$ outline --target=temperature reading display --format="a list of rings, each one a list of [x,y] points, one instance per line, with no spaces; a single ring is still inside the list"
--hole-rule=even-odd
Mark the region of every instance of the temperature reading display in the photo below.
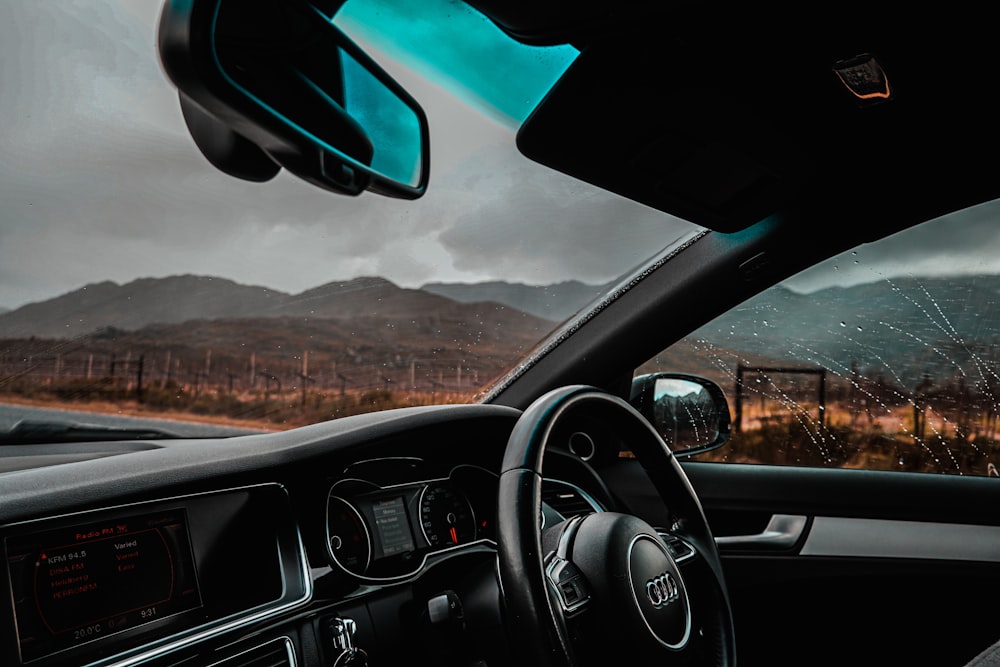
[[[375,521],[376,529],[381,546],[382,556],[389,556],[414,550],[414,542],[408,519],[407,518],[405,505],[402,496],[377,502],[372,505],[372,510]]]
[[[184,511],[176,510],[53,530],[9,538],[5,541],[22,662],[26,662],[178,613],[199,607],[201,603]]]

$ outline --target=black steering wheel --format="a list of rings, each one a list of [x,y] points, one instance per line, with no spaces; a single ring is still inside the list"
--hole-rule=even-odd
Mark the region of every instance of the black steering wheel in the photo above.
[[[651,425],[624,400],[588,386],[571,386],[554,390],[535,401],[521,416],[508,441],[498,489],[499,574],[505,608],[505,621],[516,657],[525,663],[549,667],[578,667],[650,660],[648,664],[733,666],[735,662],[733,622],[718,551],[700,503],[681,466]],[[657,529],[633,515],[614,512],[591,513],[542,528],[541,488],[543,455],[553,432],[583,415],[603,421],[631,448],[675,520],[672,526]]]

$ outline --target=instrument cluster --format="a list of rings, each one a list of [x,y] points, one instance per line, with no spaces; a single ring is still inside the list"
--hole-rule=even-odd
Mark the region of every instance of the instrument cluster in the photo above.
[[[371,580],[389,580],[408,577],[419,571],[429,559],[445,552],[476,543],[495,543],[496,491],[498,476],[483,468],[464,464],[453,468],[446,476],[414,481],[375,482],[371,479],[347,478],[334,483],[327,496],[326,519],[326,538],[328,555],[333,565],[356,577]]]

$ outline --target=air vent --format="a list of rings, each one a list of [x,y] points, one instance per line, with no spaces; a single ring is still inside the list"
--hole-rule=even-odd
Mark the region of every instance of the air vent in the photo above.
[[[211,667],[294,667],[295,663],[292,642],[286,637],[280,638],[224,659],[211,665]]]
[[[546,479],[543,483],[542,490],[542,501],[554,509],[565,518],[596,512],[602,510],[593,499],[576,486],[560,481]]]

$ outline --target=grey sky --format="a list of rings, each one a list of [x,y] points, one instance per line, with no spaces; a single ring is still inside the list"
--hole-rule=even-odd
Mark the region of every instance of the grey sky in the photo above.
[[[808,292],[833,284],[846,287],[906,275],[968,275],[1000,273],[1000,200],[980,205],[905,231],[888,238],[862,246],[786,281],[787,286],[801,292]],[[985,249],[996,248],[992,252]]]
[[[597,283],[608,280],[675,240],[687,228],[674,219],[557,174],[517,156],[511,129],[460,102],[448,92],[397,67],[389,67],[424,106],[431,120],[432,172],[428,195],[414,203],[367,194],[352,199],[321,191],[282,174],[267,184],[246,183],[216,172],[198,152],[183,125],[175,93],[161,69],[155,53],[155,28],[161,4],[156,0],[15,0],[0,4],[0,246],[0,306],[11,308],[62,294],[91,282],[192,273],[214,275],[291,292],[361,275],[380,275],[408,287],[431,281],[506,280],[538,284],[573,279]],[[791,283],[805,290],[830,276],[816,272]],[[995,241],[991,211],[982,212],[983,229]],[[902,267],[913,267],[920,258],[894,255]]]
[[[175,92],[160,68],[155,51],[155,27],[161,3],[150,0],[80,0],[55,3],[16,0],[0,9],[0,178],[0,306],[12,307],[62,294],[89,282],[186,273],[211,274],[292,292],[359,275],[381,275],[409,287],[431,281],[504,279],[539,284],[573,278],[594,282],[606,281],[678,235],[673,219],[572,181],[517,156],[511,129],[481,115],[433,84],[412,80],[403,69],[393,68],[424,106],[432,122],[432,173],[429,194],[414,203],[366,194],[354,199],[323,192],[284,174],[264,185],[243,182],[216,172],[196,150],[182,123]],[[525,225],[523,235],[506,231],[497,239],[497,220],[507,218],[511,201]],[[595,237],[618,240],[593,249]],[[559,219],[552,218],[551,205],[559,205]]]

